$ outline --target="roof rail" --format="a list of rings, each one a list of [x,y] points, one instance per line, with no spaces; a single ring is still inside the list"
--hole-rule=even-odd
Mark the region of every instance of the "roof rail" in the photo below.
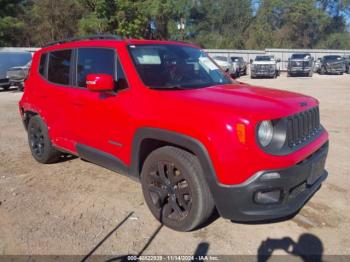
[[[117,35],[108,34],[106,35],[94,35],[82,36],[70,38],[63,40],[56,41],[50,42],[43,46],[44,47],[52,46],[53,45],[60,44],[77,41],[86,40],[120,40],[123,38]]]

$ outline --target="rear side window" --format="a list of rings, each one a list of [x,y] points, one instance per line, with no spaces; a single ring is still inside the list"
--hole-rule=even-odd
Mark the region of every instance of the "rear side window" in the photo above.
[[[46,54],[42,54],[40,60],[39,69],[39,73],[43,76],[45,76],[45,69],[47,54],[45,53]]]
[[[70,81],[71,63],[72,50],[62,50],[58,51],[50,52],[49,56],[48,75],[48,80],[51,82],[64,85],[69,85]]]
[[[79,87],[86,87],[86,78],[88,74],[107,74],[111,75],[115,78],[115,54],[114,50],[110,49],[96,48],[78,48],[77,71],[77,83]]]

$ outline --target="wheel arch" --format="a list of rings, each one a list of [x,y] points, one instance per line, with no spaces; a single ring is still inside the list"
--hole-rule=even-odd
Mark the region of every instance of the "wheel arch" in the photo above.
[[[26,130],[28,129],[28,126],[30,118],[36,115],[40,115],[37,112],[29,110],[25,110],[24,108],[21,108],[21,114],[23,114],[23,123]]]
[[[213,185],[217,185],[217,181],[215,171],[209,154],[205,146],[201,142],[194,138],[178,133],[171,131],[155,128],[141,128],[136,131],[132,145],[132,151],[130,171],[130,175],[135,176],[139,178],[143,164],[147,156],[154,150],[160,147],[168,145],[175,146],[194,154],[198,159],[203,170],[204,175],[209,188]]]

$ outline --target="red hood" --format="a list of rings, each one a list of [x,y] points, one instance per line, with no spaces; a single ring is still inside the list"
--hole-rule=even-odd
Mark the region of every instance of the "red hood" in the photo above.
[[[175,97],[178,103],[181,104],[181,100],[187,104],[189,103],[194,107],[213,107],[212,110],[229,112],[238,116],[257,120],[270,119],[274,119],[294,114],[308,109],[317,105],[319,103],[315,98],[297,93],[274,89],[260,87],[256,87],[244,84],[233,84],[231,85],[221,85],[205,88],[171,92],[171,97]],[[167,93],[168,91],[163,92]]]

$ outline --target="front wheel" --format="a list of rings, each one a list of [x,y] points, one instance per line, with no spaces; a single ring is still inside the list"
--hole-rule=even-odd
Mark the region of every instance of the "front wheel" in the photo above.
[[[189,231],[198,227],[208,220],[214,209],[214,202],[210,193],[203,174],[203,171],[196,156],[179,148],[167,146],[154,150],[147,158],[143,166],[141,174],[141,181],[143,194],[146,202],[150,210],[156,219],[168,227],[178,231]]]
[[[36,116],[31,117],[28,124],[28,139],[31,152],[34,158],[39,162],[45,164],[53,163],[58,161],[60,157],[60,152],[56,150],[53,146],[49,137],[48,130],[46,125],[38,115],[34,115]]]

